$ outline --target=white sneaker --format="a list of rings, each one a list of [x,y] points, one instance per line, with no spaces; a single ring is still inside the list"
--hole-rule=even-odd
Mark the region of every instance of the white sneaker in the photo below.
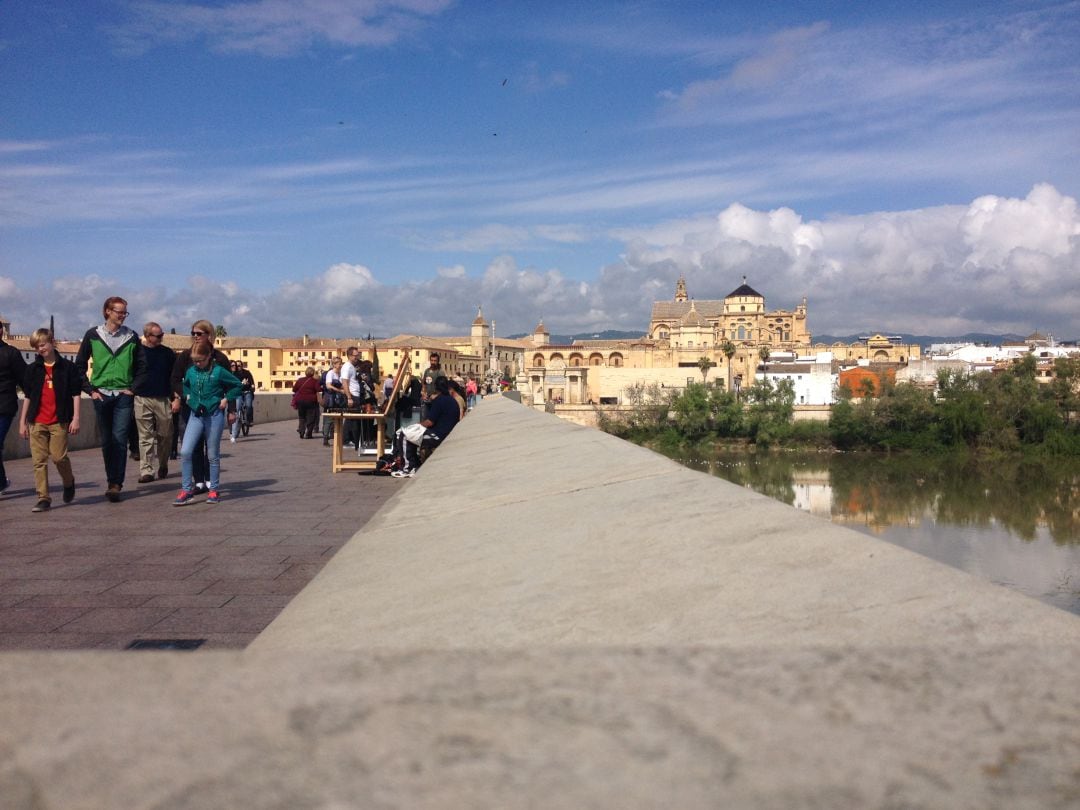
[[[234,436],[230,436],[230,443],[236,444],[236,439]]]
[[[402,478],[410,478],[414,477],[414,471],[410,470],[396,470],[391,473],[391,477]]]

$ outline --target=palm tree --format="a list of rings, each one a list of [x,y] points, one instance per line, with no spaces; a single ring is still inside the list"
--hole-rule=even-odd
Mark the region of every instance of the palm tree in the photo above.
[[[732,358],[736,353],[737,349],[734,343],[730,340],[724,340],[720,348],[727,360],[728,382],[728,391],[732,390],[732,375],[731,362]]]
[[[218,325],[215,329],[215,337],[219,339],[227,336],[227,332],[224,326]]]
[[[764,367],[764,372],[767,378],[767,367],[768,361],[771,355],[771,352],[768,346],[762,346],[759,350],[759,356],[763,363]]]
[[[714,364],[712,360],[706,356],[701,356],[698,360],[697,365],[703,376],[703,384],[705,384],[707,379],[708,371]]]

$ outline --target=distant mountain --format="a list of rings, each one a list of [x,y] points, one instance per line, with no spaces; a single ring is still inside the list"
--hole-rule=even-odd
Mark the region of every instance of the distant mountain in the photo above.
[[[941,336],[917,335],[906,333],[895,333],[905,343],[916,344],[925,349],[933,344],[946,343],[983,343],[993,345],[999,345],[1006,341],[1012,341],[1023,340],[1026,336],[1010,334],[970,333],[959,336]],[[813,343],[820,343],[831,344],[836,342],[851,343],[868,336],[864,333],[860,334],[842,336],[830,335],[825,334],[812,336]]]

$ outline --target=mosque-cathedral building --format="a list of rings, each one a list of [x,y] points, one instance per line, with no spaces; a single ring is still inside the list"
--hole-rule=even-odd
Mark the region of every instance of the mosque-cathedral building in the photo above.
[[[568,345],[552,345],[541,321],[532,338],[533,348],[525,350],[525,367],[519,375],[518,389],[535,404],[551,402],[573,404],[622,402],[627,386],[641,382],[675,388],[702,381],[701,360],[705,356],[712,364],[708,379],[734,388],[751,381],[762,364],[761,349],[766,346],[771,357],[778,361],[828,355],[831,363],[875,363],[904,364],[921,356],[920,346],[904,344],[880,334],[849,344],[814,344],[808,327],[806,298],[792,310],[767,310],[764,296],[747,284],[744,276],[743,284],[720,300],[695,300],[689,297],[684,277],[678,280],[673,300],[654,302],[647,333],[637,340],[577,340]]]

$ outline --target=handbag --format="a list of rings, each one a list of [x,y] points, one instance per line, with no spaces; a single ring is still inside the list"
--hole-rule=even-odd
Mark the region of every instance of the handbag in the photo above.
[[[426,428],[421,423],[414,423],[402,428],[403,434],[406,440],[412,444],[419,446],[421,443],[426,432]]]

